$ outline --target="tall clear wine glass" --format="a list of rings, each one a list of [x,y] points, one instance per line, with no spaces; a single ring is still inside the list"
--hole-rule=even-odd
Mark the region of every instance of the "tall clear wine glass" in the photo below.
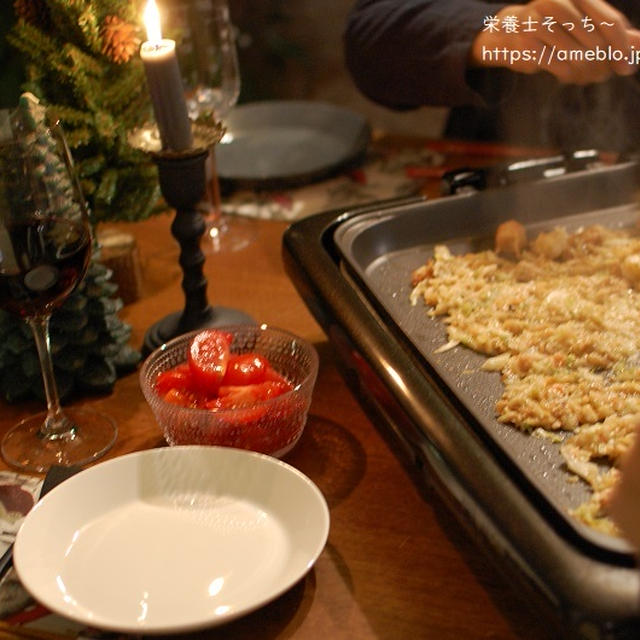
[[[186,94],[189,116],[194,120],[205,121],[210,118],[224,123],[228,114],[237,102],[242,86],[235,39],[235,31],[226,0],[180,0],[172,9],[168,21],[180,40],[177,51]],[[204,252],[242,249],[248,245],[253,238],[250,225],[241,220],[232,220],[223,214],[218,177],[215,162],[215,150],[212,150],[207,161],[207,196],[200,205],[206,222]]]
[[[32,128],[13,121],[10,134],[5,125],[0,142],[0,307],[24,319],[32,330],[39,359],[47,404],[47,411],[24,419],[8,431],[2,440],[0,448],[5,462],[20,469],[43,472],[53,465],[82,465],[99,458],[113,445],[117,434],[116,424],[109,417],[87,409],[75,407],[61,408],[50,351],[49,328],[50,316],[74,290],[86,273],[92,249],[92,236],[86,205],[73,172],[70,155],[59,126]]]

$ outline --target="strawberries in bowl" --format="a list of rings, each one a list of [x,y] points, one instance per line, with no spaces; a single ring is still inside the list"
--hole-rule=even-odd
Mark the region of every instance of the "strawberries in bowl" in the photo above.
[[[297,442],[305,425],[318,368],[317,352],[309,343],[284,330],[262,325],[240,325],[218,329],[206,329],[181,336],[160,347],[147,358],[140,372],[141,387],[169,445],[202,444],[226,446],[247,449],[280,457],[289,451]]]

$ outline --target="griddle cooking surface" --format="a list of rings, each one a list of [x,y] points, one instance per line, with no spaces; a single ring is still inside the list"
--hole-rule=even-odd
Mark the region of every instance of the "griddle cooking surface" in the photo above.
[[[625,541],[593,531],[570,516],[568,512],[590,497],[588,487],[567,471],[560,453],[560,445],[548,439],[526,434],[513,427],[499,423],[495,418],[494,407],[503,390],[499,373],[482,371],[480,367],[486,358],[461,345],[439,354],[435,350],[447,342],[446,329],[442,319],[429,317],[421,299],[415,307],[409,302],[411,272],[432,256],[434,245],[444,243],[456,254],[492,247],[494,230],[501,220],[518,217],[507,193],[501,207],[495,207],[495,215],[468,207],[475,201],[463,196],[414,206],[394,211],[369,214],[345,222],[338,229],[334,237],[347,269],[358,277],[351,280],[381,311],[385,312],[476,421],[475,427],[487,441],[508,458],[521,473],[521,479],[537,492],[549,506],[549,518],[560,518],[585,540],[609,551],[628,553]],[[589,224],[600,223],[612,227],[630,226],[638,219],[638,206],[631,204],[555,217],[548,206],[544,215],[524,215],[530,237],[543,230],[563,225],[570,231]],[[472,234],[462,238],[461,229],[470,229]],[[469,222],[463,226],[459,224],[466,214]],[[448,210],[439,210],[439,202]]]

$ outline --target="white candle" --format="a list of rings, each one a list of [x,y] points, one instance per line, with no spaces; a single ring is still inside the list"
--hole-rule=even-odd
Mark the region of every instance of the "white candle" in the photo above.
[[[154,0],[148,0],[144,15],[144,19],[147,31],[147,41],[143,42],[140,53],[145,68],[148,86],[152,101],[156,121],[161,137],[163,148],[180,151],[190,148],[192,144],[191,124],[188,115],[182,80],[176,54],[175,40],[162,39],[159,13]]]

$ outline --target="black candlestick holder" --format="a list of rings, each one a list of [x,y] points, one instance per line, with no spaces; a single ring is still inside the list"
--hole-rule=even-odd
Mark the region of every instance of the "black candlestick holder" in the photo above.
[[[198,208],[206,189],[206,161],[212,148],[221,138],[224,131],[220,123],[192,124],[194,147],[183,151],[162,150],[156,125],[149,124],[131,133],[129,140],[131,145],[150,154],[158,168],[160,188],[165,201],[177,211],[170,229],[180,248],[179,262],[183,273],[182,287],[185,295],[184,309],[171,313],[153,324],[145,333],[142,352],[146,355],[172,338],[196,329],[237,324],[255,323],[253,319],[243,311],[226,307],[210,305],[207,298],[207,280],[203,271],[205,257],[199,246],[206,227],[204,219]]]

